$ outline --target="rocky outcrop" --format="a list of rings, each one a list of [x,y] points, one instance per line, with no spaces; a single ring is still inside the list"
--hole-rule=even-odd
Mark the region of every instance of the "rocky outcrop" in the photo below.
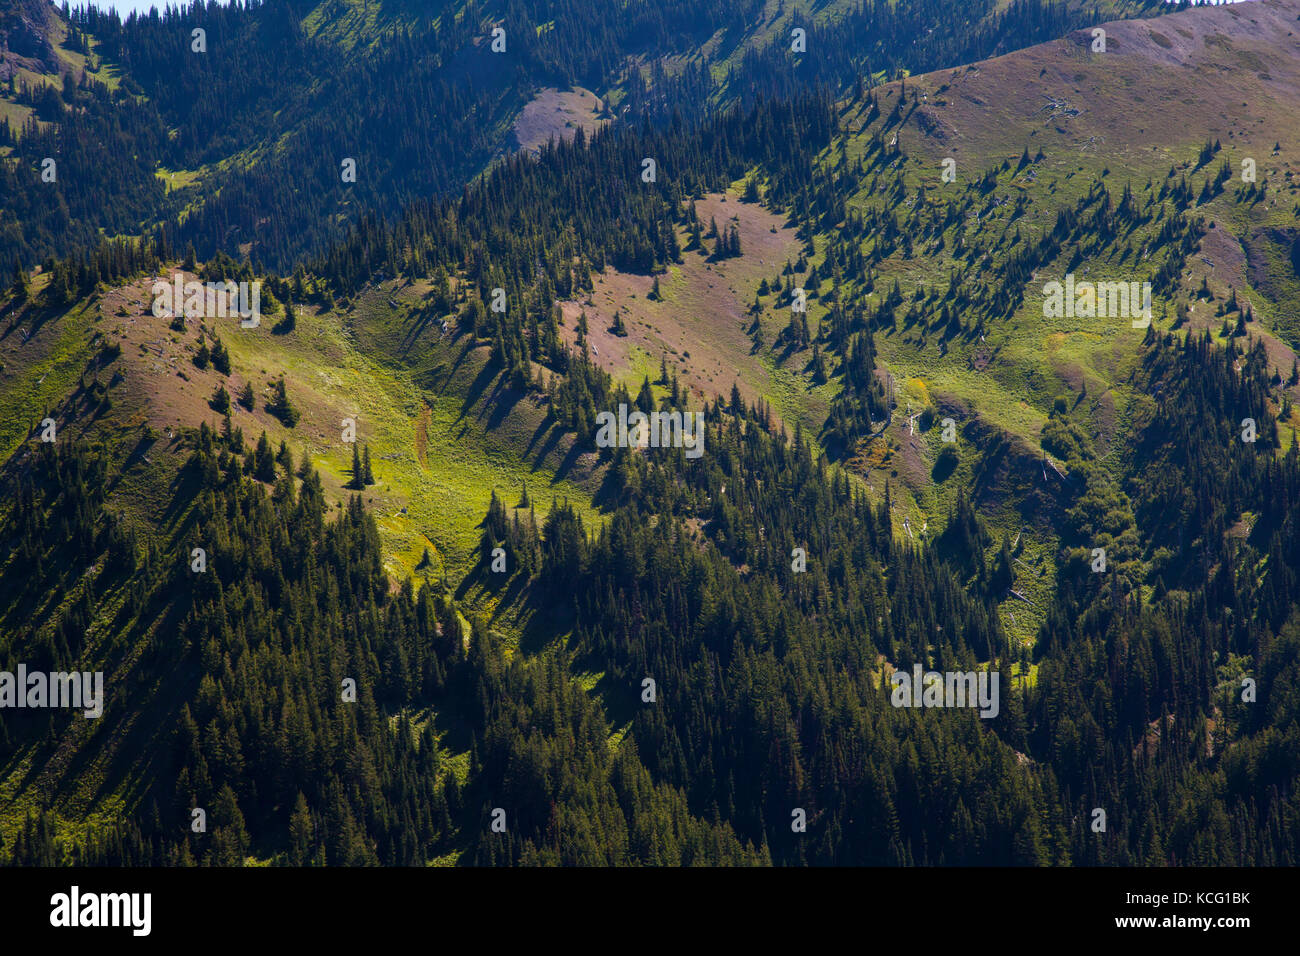
[[[60,61],[51,38],[58,23],[55,8],[45,0],[7,0],[0,9],[0,81],[7,82],[11,74],[19,68],[42,74],[57,74],[60,69]]]

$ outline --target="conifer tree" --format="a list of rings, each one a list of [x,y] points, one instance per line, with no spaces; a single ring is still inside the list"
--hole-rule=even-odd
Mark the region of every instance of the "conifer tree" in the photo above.
[[[215,338],[213,347],[211,351],[211,361],[214,369],[224,375],[229,375],[231,371],[231,367],[229,354],[220,338]]]
[[[21,267],[19,261],[15,257],[12,280],[9,290],[17,302],[22,303],[27,301],[30,295],[30,279],[25,269]]]
[[[260,436],[256,448],[253,453],[254,475],[258,481],[267,482],[273,482],[276,478],[274,454],[267,435],[264,430]]]
[[[266,404],[267,411],[278,418],[287,427],[293,428],[298,421],[299,413],[289,399],[283,373],[274,384],[271,401]]]
[[[230,396],[223,384],[218,386],[209,404],[216,411],[224,415],[229,413],[230,407]]]
[[[352,445],[352,476],[350,481],[348,487],[355,490],[362,490],[366,486],[365,475],[361,459],[359,450],[355,441]]]

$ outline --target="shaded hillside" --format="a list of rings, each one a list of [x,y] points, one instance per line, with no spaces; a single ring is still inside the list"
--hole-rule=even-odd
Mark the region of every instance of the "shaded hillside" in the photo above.
[[[180,7],[161,16],[120,18],[91,6],[36,32],[49,76],[26,74],[2,97],[11,125],[12,159],[0,173],[0,264],[20,258],[28,267],[50,255],[93,243],[97,234],[136,235],[164,225],[179,248],[191,242],[203,259],[220,251],[287,271],[303,254],[319,252],[366,211],[391,216],[413,199],[453,194],[497,158],[515,149],[514,125],[555,88],[586,87],[601,101],[601,112],[623,123],[695,121],[732,102],[827,88],[844,92],[863,79],[952,64],[999,49],[1025,45],[1097,19],[1091,10],[1026,0],[1004,13],[990,0],[975,5],[933,0],[900,21],[889,6],[797,3],[779,9],[770,1],[673,0],[669,3],[613,5],[585,0],[421,4],[333,0]],[[776,68],[745,59],[763,43],[788,44],[793,29],[812,29],[812,58],[783,53]],[[58,157],[62,173],[54,182],[41,179],[41,163]],[[916,16],[946,25],[939,35],[917,29]],[[1162,6],[1142,0],[1118,5],[1125,13]],[[551,115],[549,133],[567,129]],[[112,197],[96,209],[92,196]]]

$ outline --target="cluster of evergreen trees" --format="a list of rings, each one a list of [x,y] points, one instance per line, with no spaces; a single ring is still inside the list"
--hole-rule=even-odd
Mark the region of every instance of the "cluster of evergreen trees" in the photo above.
[[[493,344],[493,356],[521,388],[534,381],[533,363],[570,374],[575,366],[560,339],[558,302],[594,288],[592,277],[610,266],[647,275],[680,260],[683,251],[677,229],[685,229],[697,247],[703,247],[703,232],[692,199],[706,191],[723,189],[757,163],[766,164],[768,202],[786,204],[798,193],[818,149],[830,140],[837,127],[834,104],[824,95],[789,103],[762,102],[713,117],[698,129],[627,128],[549,145],[536,157],[513,157],[464,190],[460,199],[415,202],[392,224],[369,215],[314,263],[310,271],[326,280],[339,298],[356,294],[376,273],[437,276],[446,264],[458,264],[462,280],[446,304],[460,309],[460,323]],[[735,225],[716,230],[719,256],[741,254],[739,234]],[[641,176],[645,157],[656,160],[656,178],[648,183]],[[504,294],[505,312],[489,309],[497,288]]]
[[[1263,346],[1240,356],[1197,335],[1147,345],[1141,389],[1149,398],[1131,428],[1133,453],[1118,477],[1101,467],[1089,442],[1059,409],[1044,440],[1062,452],[1077,483],[1061,562],[1062,585],[1037,641],[1038,682],[1012,681],[1010,649],[994,608],[1015,576],[1006,554],[988,566],[989,536],[964,498],[933,548],[920,550],[893,537],[889,494],[877,508],[802,440],[772,433],[766,410],[719,402],[708,408],[710,456],[690,463],[678,451],[615,452],[614,471],[625,503],[593,539],[565,507],[547,516],[538,570],[520,562],[542,602],[572,593],[574,650],[583,668],[606,673],[605,706],[632,722],[629,736],[652,775],[682,789],[696,813],[722,819],[778,862],[935,863],[1288,864],[1300,858],[1289,821],[1300,807],[1300,724],[1294,680],[1300,637],[1294,526],[1300,515],[1300,450],[1279,458]],[[1002,673],[1002,713],[986,722],[967,712],[894,710],[881,665],[909,668],[914,660],[940,671],[992,666]],[[1113,561],[1105,575],[1069,558],[1078,546],[1109,548]],[[1104,808],[1111,825],[1103,835],[1090,828],[1093,808]],[[808,834],[791,832],[793,807],[808,811]],[[1243,416],[1259,424],[1254,443],[1239,438]],[[646,677],[657,682],[657,701],[647,704],[640,692]],[[512,533],[519,542],[535,539],[535,518]],[[499,502],[488,521],[511,539]],[[804,570],[790,557],[798,547],[808,556]]]
[[[273,457],[265,440],[241,455],[242,436],[222,437],[204,425],[192,436],[193,450],[174,504],[186,514],[182,531],[166,543],[143,546],[102,503],[117,466],[104,449],[44,445],[31,452],[4,532],[19,546],[0,574],[17,599],[7,614],[30,612],[32,624],[0,643],[0,667],[89,668],[105,670],[107,706],[99,723],[63,712],[6,711],[0,732],[3,760],[28,749],[51,787],[85,770],[59,756],[91,746],[115,773],[141,773],[141,797],[115,826],[63,836],[48,812],[33,813],[20,829],[0,834],[0,859],[16,864],[232,865],[251,855],[290,864],[419,864],[451,853],[477,863],[760,863],[766,858],[722,823],[693,816],[683,793],[654,780],[631,746],[611,752],[607,718],[556,657],[534,662],[509,654],[499,638],[477,622],[467,630],[448,597],[429,586],[391,590],[381,565],[378,531],[357,497],[332,518],[315,471],[283,448]],[[91,561],[99,568],[67,592],[75,598],[57,613],[42,599],[68,586],[67,567],[81,570]],[[459,751],[469,753],[468,771],[457,772],[448,756],[447,734]],[[506,833],[490,830],[490,810],[506,809]],[[194,571],[193,548],[205,549],[205,570]],[[206,828],[195,830],[193,810],[204,809]]]
[[[614,5],[588,0],[513,0],[509,3],[385,4],[386,19],[365,37],[346,37],[326,19],[312,35],[301,25],[316,3],[252,1],[236,5],[196,4],[127,17],[95,6],[62,7],[70,29],[65,48],[80,53],[96,42],[86,70],[52,85],[12,85],[12,97],[36,113],[20,130],[0,125],[0,144],[14,143],[14,161],[0,164],[0,263],[25,265],[94,245],[100,236],[138,235],[165,223],[180,242],[193,242],[203,259],[249,247],[254,258],[280,271],[328,245],[340,222],[355,222],[365,210],[393,217],[414,197],[451,195],[509,145],[509,121],[540,86],[577,84],[623,96],[624,121],[668,126],[701,121],[719,107],[771,98],[791,99],[817,89],[860,91],[865,78],[953,66],[1053,38],[1097,21],[1100,14],[1042,0],[1019,0],[1000,13],[991,0],[972,5],[932,0],[906,7],[868,1],[820,25],[787,15],[768,43],[752,47],[720,83],[712,79],[710,57],[726,55],[732,45],[707,43],[717,33],[743,39],[764,19],[762,0],[720,4],[707,0],[667,0],[653,4]],[[157,171],[207,169],[202,183],[171,191]],[[506,53],[490,53],[492,28],[505,24]],[[1164,11],[1156,0],[1127,0],[1125,11]],[[790,52],[793,29],[806,29],[807,53]],[[59,163],[55,182],[41,179],[41,162],[51,156]],[[114,91],[97,76],[109,64],[122,75]],[[340,165],[346,157],[357,161],[356,182],[344,182]],[[650,63],[646,71],[626,66],[638,57]],[[194,49],[196,28],[204,31],[202,52]],[[337,154],[318,146],[339,143]]]

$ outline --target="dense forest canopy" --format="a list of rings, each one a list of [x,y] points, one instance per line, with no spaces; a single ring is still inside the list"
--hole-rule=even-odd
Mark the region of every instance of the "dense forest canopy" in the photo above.
[[[164,225],[179,248],[191,243],[204,260],[219,251],[288,272],[306,254],[319,253],[343,226],[366,212],[394,216],[410,201],[450,195],[512,147],[511,122],[538,86],[586,86],[617,108],[620,124],[694,122],[725,106],[761,97],[789,99],[821,88],[839,94],[900,72],[938,69],[1039,42],[1097,21],[1098,13],[1047,0],[1020,0],[1000,12],[989,2],[858,3],[815,22],[793,8],[768,25],[760,0],[722,4],[707,0],[611,4],[582,0],[443,0],[439,3],[316,4],[307,0],[250,0],[246,3],[169,6],[144,16],[80,5],[63,9],[71,30],[65,48],[88,56],[84,67],[65,71],[61,85],[10,78],[10,94],[32,114],[18,126],[0,122],[0,147],[12,145],[11,160],[0,165],[0,263],[32,265],[95,244],[99,235],[136,235]],[[789,36],[803,28],[816,55],[793,53]],[[492,29],[509,24],[503,53],[491,53]],[[49,156],[59,160],[58,179],[43,182],[41,164]],[[355,181],[343,181],[343,160],[356,160]],[[1132,10],[1162,10],[1154,0],[1134,0]],[[758,23],[771,31],[767,40],[751,34]],[[726,58],[725,79],[713,74]]]

